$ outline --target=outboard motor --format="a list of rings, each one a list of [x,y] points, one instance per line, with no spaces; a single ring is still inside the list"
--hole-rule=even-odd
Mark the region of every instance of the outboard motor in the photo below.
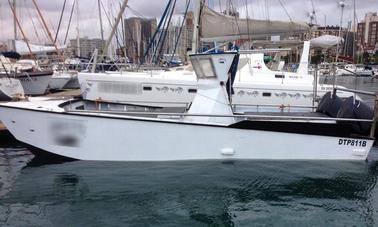
[[[337,95],[333,95],[331,92],[327,92],[323,97],[320,102],[316,110],[316,112],[323,113],[331,117],[337,117],[340,107],[342,106],[343,100],[339,97]]]

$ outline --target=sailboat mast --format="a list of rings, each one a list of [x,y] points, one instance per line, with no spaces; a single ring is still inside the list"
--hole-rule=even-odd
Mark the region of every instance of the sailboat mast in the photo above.
[[[356,31],[357,33],[356,28],[356,1],[354,0],[353,2],[354,6],[353,21],[353,63],[357,63],[355,62],[356,50],[356,41],[357,43],[356,36]]]
[[[103,27],[102,16],[101,9],[101,5],[100,1],[102,0],[98,0],[98,6],[99,14],[100,30],[101,35],[102,45],[104,45],[104,34]],[[102,47],[103,49],[103,46]]]
[[[195,0],[194,3],[194,14],[193,29],[192,46],[192,53],[197,53],[198,46],[199,42],[199,27],[200,15],[201,5],[204,3],[203,0]]]
[[[17,19],[16,4],[16,0],[13,0],[14,18],[13,23],[14,21],[14,40],[13,47],[14,51],[16,51],[16,47],[17,33]]]
[[[17,17],[16,14],[16,10],[11,3],[10,0],[8,0],[9,5],[13,14],[17,24],[23,37],[24,41],[25,41],[29,51],[34,60],[36,61],[35,57],[32,52],[30,45],[26,36],[21,26],[20,22]]]
[[[35,0],[33,0],[33,3],[37,11],[39,16],[41,19],[43,25],[47,33],[49,38],[58,54],[58,55],[63,61],[63,57],[60,51],[57,46],[55,41],[49,29],[48,28],[48,27],[40,10]]]
[[[113,37],[115,34],[117,30],[117,28],[124,12],[127,6],[128,0],[124,0],[123,4],[122,5],[119,13],[117,17],[114,25],[113,26],[112,30],[108,39],[109,40],[107,40],[102,52],[103,55],[107,53],[108,51],[109,46]]]
[[[76,52],[78,57],[82,56],[81,55],[80,48],[80,40],[79,25],[79,18],[80,20],[79,13],[79,0],[76,0],[76,14],[77,24],[76,28],[77,32],[76,42],[77,46],[77,50]]]

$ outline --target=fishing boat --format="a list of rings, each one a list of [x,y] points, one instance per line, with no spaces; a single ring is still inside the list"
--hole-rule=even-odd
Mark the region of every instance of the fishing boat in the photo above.
[[[41,100],[0,104],[0,119],[17,139],[31,146],[36,155],[46,154],[73,159],[112,161],[162,161],[185,160],[222,160],[245,159],[312,160],[366,160],[374,141],[372,134],[357,133],[352,126],[352,122],[372,124],[372,119],[357,119],[326,117],[259,115],[235,115],[232,110],[226,84],[229,78],[229,73],[237,53],[221,53],[219,54],[198,54],[190,56],[192,64],[198,78],[198,90],[187,113],[162,113],[158,111],[132,112],[123,110],[117,111],[107,109],[106,105],[92,110],[85,109],[85,100]]]

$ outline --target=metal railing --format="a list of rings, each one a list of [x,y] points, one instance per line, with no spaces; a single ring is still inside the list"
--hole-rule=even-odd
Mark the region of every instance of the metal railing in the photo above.
[[[229,115],[225,114],[197,114],[179,113],[157,112],[138,112],[124,111],[102,110],[71,110],[67,111],[71,113],[90,114],[114,114],[120,117],[129,117],[127,115],[133,115],[154,116],[158,115],[161,116],[184,117],[201,117],[224,118],[232,118],[230,117],[244,118],[256,120],[268,120],[272,121],[283,120],[289,120],[296,121],[300,120],[305,121],[328,121],[333,122],[337,121],[350,122],[368,122],[370,123],[374,121],[371,119],[359,119],[343,118],[321,117],[316,117],[294,116],[281,116],[267,115],[245,114],[233,114]]]

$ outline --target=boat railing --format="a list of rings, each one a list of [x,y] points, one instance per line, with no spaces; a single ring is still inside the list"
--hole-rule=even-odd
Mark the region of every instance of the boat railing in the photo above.
[[[359,90],[344,88],[336,86],[335,88],[334,86],[333,93],[334,94],[336,94],[337,90],[342,91],[344,91],[360,94],[372,96],[376,96],[378,94],[374,92],[362,91],[364,90]]]
[[[362,119],[344,118],[322,117],[298,116],[283,115],[279,116],[275,115],[245,114],[231,114],[227,115],[219,114],[199,114],[179,113],[157,112],[141,112],[125,111],[103,110],[71,110],[67,111],[71,113],[88,114],[113,114],[122,116],[126,117],[130,115],[153,116],[181,117],[191,116],[194,117],[201,117],[224,118],[228,118],[232,117],[237,118],[243,118],[251,120],[266,120],[275,121],[280,120],[291,121],[289,120],[296,121],[326,121],[333,122],[337,121],[344,122],[366,122],[370,123],[373,122],[373,119]]]
[[[290,110],[291,108],[306,109],[314,109],[318,108],[316,106],[296,105],[289,105],[280,104],[282,105],[272,104],[232,104],[233,109],[239,108],[242,107],[254,107],[258,109],[261,107],[261,108],[272,107],[276,108],[282,111],[283,111],[286,109]]]

